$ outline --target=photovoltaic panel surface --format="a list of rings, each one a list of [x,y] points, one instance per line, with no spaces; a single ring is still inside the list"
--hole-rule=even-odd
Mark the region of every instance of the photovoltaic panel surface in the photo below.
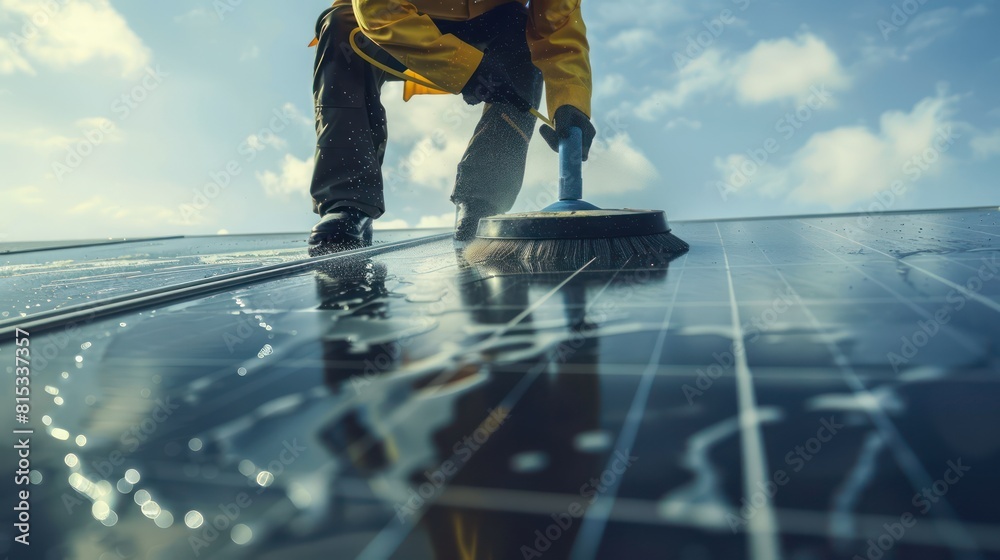
[[[32,346],[43,357],[33,365],[32,553],[59,558],[643,558],[718,559],[927,558],[996,558],[1000,553],[1000,520],[991,500],[1000,495],[997,384],[1000,330],[1000,223],[996,209],[966,211],[682,223],[673,225],[692,251],[658,267],[520,275],[469,266],[452,242],[439,240],[377,255],[351,254],[295,276],[157,308],[32,335]],[[13,366],[13,345],[4,340],[0,357]]]

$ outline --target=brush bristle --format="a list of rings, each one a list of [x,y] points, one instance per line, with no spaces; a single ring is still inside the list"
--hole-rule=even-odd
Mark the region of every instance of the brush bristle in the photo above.
[[[687,251],[689,247],[687,243],[670,233],[656,235],[594,239],[546,239],[538,240],[516,239],[507,240],[489,239],[475,239],[465,250],[465,259],[473,264],[505,265],[528,272],[543,272],[575,270],[592,261],[589,270],[619,268],[628,264],[638,266],[661,263],[676,255]]]

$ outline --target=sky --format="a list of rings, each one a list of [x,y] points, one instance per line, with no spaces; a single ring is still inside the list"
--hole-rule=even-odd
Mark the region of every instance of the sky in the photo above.
[[[1000,159],[1000,2],[993,0],[943,2],[934,0],[809,2],[787,0],[583,0],[594,66],[594,120],[599,136],[585,169],[585,198],[603,207],[664,209],[671,220],[998,205]],[[167,2],[127,2],[120,0],[0,0],[0,241],[307,231],[316,220],[307,197],[315,142],[311,89],[314,50],[307,47],[326,1],[174,0]],[[383,92],[391,133],[385,167],[387,212],[376,224],[384,228],[451,226],[454,212],[449,197],[457,165],[481,111],[455,96],[426,96],[403,103],[400,85],[388,83]],[[530,150],[525,185],[515,210],[536,210],[553,200],[557,159],[537,134]]]

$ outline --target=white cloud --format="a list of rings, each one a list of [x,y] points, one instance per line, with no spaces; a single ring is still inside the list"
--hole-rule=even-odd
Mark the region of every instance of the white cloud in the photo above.
[[[876,38],[868,38],[867,43],[863,48],[863,61],[870,64],[879,64],[888,60],[902,62],[908,61],[912,55],[928,47],[937,41],[951,35],[959,29],[963,19],[977,18],[989,13],[989,9],[982,3],[961,11],[952,7],[945,7],[918,13],[901,28],[889,20],[880,20],[879,27],[881,31]],[[886,44],[886,42],[897,42],[901,45]]]
[[[165,224],[172,226],[179,226],[185,223],[181,217],[178,210],[161,206],[142,203],[135,204],[120,198],[112,200],[100,195],[95,195],[68,207],[62,214],[71,217],[78,217],[91,223],[96,219],[102,223],[102,232],[120,225],[132,227]],[[105,223],[106,221],[119,223]]]
[[[407,174],[410,183],[443,192],[451,191],[455,181],[457,164],[466,150],[471,133],[464,140],[456,135],[447,134],[430,136],[423,138],[415,143],[409,153],[405,156],[400,168]]]
[[[388,220],[384,219],[374,220],[373,227],[378,230],[401,229],[411,229],[407,221],[400,219],[396,219]]]
[[[289,118],[293,121],[305,127],[310,130],[314,130],[315,126],[315,118],[311,109],[308,115],[299,110],[295,104],[290,102],[287,102],[282,105],[282,114]]]
[[[626,2],[599,2],[590,3],[584,2],[585,18],[589,27],[597,29],[609,26],[623,25],[631,27],[638,25],[656,27],[692,18],[691,14],[680,0],[630,0]],[[593,15],[588,14],[592,10],[597,10]]]
[[[913,35],[929,31],[935,31],[942,28],[951,27],[960,14],[957,9],[950,7],[946,7],[921,13],[915,16],[907,25],[904,32],[909,35]]]
[[[591,160],[585,163],[584,178],[586,182],[586,193],[593,195],[606,195],[643,190],[652,184],[659,176],[657,169],[641,150],[634,146],[630,136],[626,133],[618,133],[605,141],[602,146],[592,151]]]
[[[5,144],[30,148],[46,152],[56,149],[64,149],[71,145],[78,138],[53,132],[47,129],[39,127],[14,131],[9,131],[0,130],[0,144]]]
[[[281,151],[287,148],[287,141],[282,138],[271,133],[269,129],[264,129],[265,134],[252,134],[247,137],[246,142],[248,146],[257,152],[263,151],[268,147]]]
[[[87,134],[100,138],[101,143],[107,142],[112,143],[121,142],[124,138],[124,134],[114,121],[104,117],[89,117],[77,120],[74,124],[76,130],[66,133],[42,127],[35,127],[18,130],[0,130],[0,144],[7,144],[23,148],[28,148],[47,154],[55,150],[65,150],[77,142],[85,141]]]
[[[683,107],[692,96],[721,87],[730,77],[729,69],[730,64],[724,61],[721,51],[713,49],[706,52],[683,67],[678,73],[677,83],[673,88],[656,91],[650,95],[637,106],[634,112],[641,119],[649,121],[656,120],[666,112]]]
[[[967,17],[976,17],[985,15],[990,12],[988,7],[984,4],[977,4],[963,11],[963,15]]]
[[[39,187],[32,185],[25,185],[0,191],[0,199],[4,200],[6,204],[10,204],[14,206],[21,205],[34,206],[46,203],[47,199],[43,194]]]
[[[204,20],[208,20],[210,15],[214,18],[214,14],[210,14],[204,7],[197,7],[180,15],[178,15],[173,18],[175,22],[181,23],[189,21]]]
[[[99,208],[103,204],[104,200],[101,196],[94,196],[69,208],[66,212],[69,214],[80,214],[91,213]]]
[[[454,226],[455,220],[455,212],[448,212],[437,216],[423,216],[415,227],[420,228],[449,228]]]
[[[936,41],[953,33],[959,26],[961,15],[956,8],[946,7],[918,14],[905,28],[905,35],[912,38],[903,51],[902,55],[905,59],[911,54],[928,47]]]
[[[718,48],[710,48],[699,56],[688,60],[676,74],[676,83],[672,88],[655,91],[635,107],[634,112],[640,119],[652,121],[671,111],[682,107],[695,97],[718,93],[730,94],[743,104],[759,104],[784,100],[803,101],[811,92],[811,88],[824,86],[832,90],[842,90],[849,86],[850,79],[833,50],[821,39],[807,32],[794,38],[760,41],[746,53],[729,58]]]
[[[672,129],[682,127],[690,128],[692,130],[700,130],[703,125],[701,121],[684,117],[677,117],[667,122],[666,129]]]
[[[390,146],[402,153],[397,160],[387,159],[384,168],[388,193],[395,187],[423,189],[434,193],[445,203],[456,178],[456,168],[469,143],[483,110],[482,106],[469,106],[456,96],[417,96],[404,103],[400,92],[401,86],[396,82],[384,87],[382,99],[386,108],[390,134]]]
[[[786,38],[770,41],[761,41],[736,63],[736,91],[742,100],[749,103],[762,103],[786,99],[801,101],[809,94],[811,87],[823,85],[833,90],[842,89],[849,84],[849,80],[837,56],[825,42],[811,34],[804,34],[792,39]]]
[[[12,14],[17,14],[32,22],[36,35],[25,40],[22,45],[27,57],[52,68],[60,70],[95,60],[113,61],[123,77],[130,77],[142,71],[150,62],[151,52],[131,29],[126,21],[107,0],[77,0],[66,3],[40,3],[35,0],[0,0],[0,9]],[[0,51],[0,60],[6,59]]]
[[[314,158],[302,160],[291,154],[286,154],[282,161],[280,171],[276,173],[272,171],[257,172],[256,177],[265,190],[266,194],[271,197],[286,197],[293,194],[298,194],[308,198],[314,165]]]
[[[910,112],[890,111],[881,115],[879,130],[874,130],[861,126],[847,126],[815,134],[783,164],[771,163],[756,166],[745,154],[734,154],[715,160],[722,181],[738,192],[753,192],[770,197],[784,195],[799,203],[824,205],[835,210],[846,209],[855,203],[869,199],[877,192],[886,190],[897,180],[907,186],[926,176],[937,174],[948,160],[947,154],[957,137],[952,131],[951,115],[957,98],[940,95],[920,101]]]
[[[655,46],[660,42],[656,33],[651,30],[643,28],[634,28],[622,31],[608,41],[607,44],[610,48],[620,51],[627,55],[633,55],[647,50]]]
[[[620,74],[606,74],[594,83],[594,98],[610,97],[614,96],[623,91],[628,84],[627,79]]]
[[[116,122],[106,117],[89,117],[76,120],[75,125],[82,134],[94,133],[98,131],[102,133],[101,138],[101,142],[121,142],[124,138],[124,133],[121,128],[117,126]]]
[[[394,229],[428,229],[451,228],[454,226],[454,211],[450,211],[440,215],[425,215],[420,218],[415,226],[411,226],[407,220],[399,218],[384,218],[374,221],[374,227],[381,230]]]
[[[258,58],[260,54],[260,48],[255,45],[249,47],[241,53],[240,58],[241,61],[252,60]]]
[[[586,198],[616,195],[628,192],[638,192],[651,186],[659,177],[658,170],[641,149],[635,146],[628,133],[600,131],[599,136],[591,151],[589,159],[583,166],[584,192]],[[558,173],[558,157],[541,139],[533,142],[529,152],[524,188],[519,198],[517,209],[521,211],[535,211],[555,201]]]
[[[994,155],[1000,155],[1000,129],[979,135],[975,137],[970,141],[970,145],[974,153],[977,158],[986,159]]]

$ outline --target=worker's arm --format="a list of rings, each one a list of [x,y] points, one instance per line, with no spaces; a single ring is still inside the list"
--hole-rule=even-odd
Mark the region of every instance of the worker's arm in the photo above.
[[[581,13],[580,0],[532,0],[529,4],[529,24],[527,36],[533,62],[542,72],[546,86],[548,112],[551,117],[562,106],[571,105],[591,117],[592,79],[586,28]]]
[[[482,52],[451,34],[443,35],[429,16],[420,14],[412,4],[404,0],[352,0],[355,14],[363,33],[409,69],[452,93],[459,93],[482,61]]]

